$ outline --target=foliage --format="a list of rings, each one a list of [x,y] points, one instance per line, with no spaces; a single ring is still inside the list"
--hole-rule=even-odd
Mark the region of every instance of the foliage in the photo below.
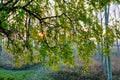
[[[82,61],[85,67],[88,67],[90,64],[89,56],[90,58],[92,56],[92,52],[97,50],[95,42],[100,42],[102,46],[102,44],[105,40],[106,39],[103,40],[104,36],[108,36],[110,38],[109,45],[113,45],[114,39],[113,30],[111,30],[108,26],[108,30],[110,30],[110,33],[103,34],[104,29],[100,26],[98,21],[96,21],[96,17],[92,12],[101,10],[104,6],[110,4],[111,1],[100,0],[95,2],[94,0],[87,0],[89,1],[83,0],[51,0],[7,0],[2,0],[0,4],[0,31],[1,35],[3,35],[6,40],[5,48],[8,50],[8,53],[13,56],[13,65],[16,61],[18,67],[21,67],[22,64],[29,64],[42,61],[46,61],[47,65],[51,66],[54,68],[58,68],[58,64],[71,65],[72,67],[75,63],[75,55],[78,55],[79,57]],[[104,47],[101,49],[103,50],[106,55],[110,51]],[[75,49],[77,48],[79,50],[75,53],[71,52]],[[95,40],[92,39],[94,38]]]

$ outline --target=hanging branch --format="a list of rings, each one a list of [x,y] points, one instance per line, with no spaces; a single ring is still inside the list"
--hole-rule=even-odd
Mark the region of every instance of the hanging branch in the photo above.
[[[23,6],[24,8],[30,5],[34,0],[30,0],[27,4]]]

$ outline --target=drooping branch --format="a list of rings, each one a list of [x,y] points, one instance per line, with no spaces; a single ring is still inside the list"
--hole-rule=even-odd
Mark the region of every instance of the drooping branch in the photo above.
[[[31,15],[35,17],[39,20],[41,21],[41,19],[35,14],[31,11],[27,9],[24,7],[22,7],[22,9]]]
[[[64,15],[66,13],[62,13],[61,15],[52,16],[43,18],[37,17],[39,16],[35,14],[31,11],[24,7],[21,8],[26,11],[28,13],[36,18],[40,21],[47,19],[50,19],[60,17]]]
[[[13,3],[12,7],[13,7],[21,0],[17,0]]]
[[[31,4],[34,0],[29,1],[26,5],[22,6],[25,7],[26,7]]]
[[[49,17],[41,18],[41,20],[50,19],[60,17],[65,14],[63,12],[61,15],[51,16]]]

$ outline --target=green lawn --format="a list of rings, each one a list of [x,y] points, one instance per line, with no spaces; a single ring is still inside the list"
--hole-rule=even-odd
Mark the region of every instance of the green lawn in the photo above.
[[[49,73],[52,72],[49,68],[43,68],[42,66],[39,66],[32,68],[29,70],[7,70],[0,68],[0,80],[53,80],[55,79],[51,79],[53,78],[49,76]]]

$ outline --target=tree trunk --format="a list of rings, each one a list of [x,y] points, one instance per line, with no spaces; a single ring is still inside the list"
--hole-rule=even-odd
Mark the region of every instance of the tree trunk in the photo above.
[[[107,68],[108,72],[107,70],[108,80],[112,80],[112,70],[111,66],[110,53],[108,53],[107,60]],[[106,33],[108,33],[107,29],[108,27],[109,14],[109,7],[107,6],[105,6],[105,21],[106,29]],[[108,41],[108,37],[106,35],[106,48],[109,49]]]

